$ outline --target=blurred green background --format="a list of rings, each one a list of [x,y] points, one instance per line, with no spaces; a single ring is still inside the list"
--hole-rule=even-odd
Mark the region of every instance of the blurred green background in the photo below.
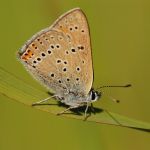
[[[94,0],[90,1],[84,0],[34,0],[18,1],[20,0],[7,1],[1,0],[0,5],[0,43],[0,66],[20,77],[31,85],[41,90],[47,91],[28,74],[20,63],[16,59],[15,53],[32,35],[44,28],[52,24],[55,19],[65,12],[75,7],[80,7],[86,13],[90,27],[92,41],[94,69],[95,76],[94,85],[96,87],[103,85],[117,85],[130,83],[134,86],[129,89],[110,89],[107,93],[116,98],[121,100],[121,104],[116,104],[111,101],[105,96],[99,101],[95,103],[96,106],[133,118],[147,122],[150,122],[150,97],[149,93],[150,89],[150,30],[150,1],[146,0]],[[126,149],[146,150],[150,150],[150,134],[135,130],[113,126],[90,123],[55,116],[23,105],[9,99],[4,96],[0,95],[0,150],[17,150],[21,149],[24,150],[28,149],[45,150],[49,149],[62,150],[80,150],[84,149],[89,150],[93,149],[96,150],[128,150]]]

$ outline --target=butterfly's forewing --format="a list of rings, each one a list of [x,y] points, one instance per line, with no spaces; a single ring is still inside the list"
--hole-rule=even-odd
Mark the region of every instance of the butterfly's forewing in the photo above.
[[[20,52],[20,56],[19,57],[25,65],[28,70],[32,73],[34,77],[40,79],[47,87],[51,89],[58,94],[59,93],[64,93],[68,91],[68,90],[75,93],[79,92],[86,96],[90,90],[92,85],[93,79],[93,73],[91,53],[91,49],[89,31],[87,21],[85,16],[80,9],[75,9],[68,12],[57,20],[52,26],[40,32],[29,40],[23,47]]]
[[[70,58],[71,59],[70,62],[74,61],[73,62],[74,69],[73,67],[72,69],[72,73],[75,74],[78,72],[79,76],[80,83],[83,85],[82,90],[85,90],[86,95],[90,90],[92,86],[93,80],[93,69],[92,64],[91,47],[90,36],[88,23],[85,15],[82,11],[81,9],[74,9],[67,13],[56,21],[53,26],[54,29],[60,32],[63,32],[68,39],[69,50],[71,50],[71,48],[74,48],[76,52],[74,54],[72,51],[72,54]],[[75,68],[76,67],[80,66],[80,71],[78,71]]]

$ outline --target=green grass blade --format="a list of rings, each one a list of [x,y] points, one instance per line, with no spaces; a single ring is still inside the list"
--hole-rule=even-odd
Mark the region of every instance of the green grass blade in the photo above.
[[[34,88],[17,77],[9,72],[0,67],[0,93],[18,102],[22,103],[31,107],[32,103],[48,97],[49,97],[49,94],[46,92],[41,91],[35,88]],[[92,122],[106,124],[119,126],[126,127],[143,131],[150,132],[150,123],[147,123],[126,117],[115,113],[109,112],[105,110],[97,108],[95,108],[96,114],[93,114],[87,118],[86,122]],[[50,100],[48,105],[36,106],[32,107],[52,114],[56,114],[61,111],[64,110],[64,107],[62,107],[58,106],[58,104],[56,100]],[[83,115],[79,115],[72,113],[67,113],[69,114],[64,114],[58,117],[64,117],[76,119],[81,120],[83,120]]]

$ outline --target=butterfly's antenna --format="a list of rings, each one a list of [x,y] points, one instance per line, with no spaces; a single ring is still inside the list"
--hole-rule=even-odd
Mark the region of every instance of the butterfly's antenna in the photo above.
[[[109,96],[105,95],[114,102],[119,103],[121,101],[117,99],[116,99],[111,96]]]
[[[118,86],[111,86],[113,85],[107,86],[102,86],[96,89],[97,90],[103,88],[118,87],[124,87],[122,88],[127,87],[131,87],[131,84],[126,84],[128,85]]]
[[[97,90],[102,88],[106,88],[117,87],[121,87],[126,88],[127,87],[131,87],[131,84],[126,84],[128,85],[118,86],[102,86],[96,89]],[[117,103],[118,103],[121,101],[119,100],[107,95],[107,97],[110,97],[108,98]],[[102,93],[104,93],[103,91]]]

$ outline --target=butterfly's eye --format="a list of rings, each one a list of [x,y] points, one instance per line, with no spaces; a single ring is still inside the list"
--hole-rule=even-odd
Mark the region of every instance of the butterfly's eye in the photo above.
[[[92,91],[91,96],[91,100],[95,100],[96,94],[96,93]]]
[[[92,101],[96,101],[101,95],[102,94],[92,90],[91,93],[91,99]]]

